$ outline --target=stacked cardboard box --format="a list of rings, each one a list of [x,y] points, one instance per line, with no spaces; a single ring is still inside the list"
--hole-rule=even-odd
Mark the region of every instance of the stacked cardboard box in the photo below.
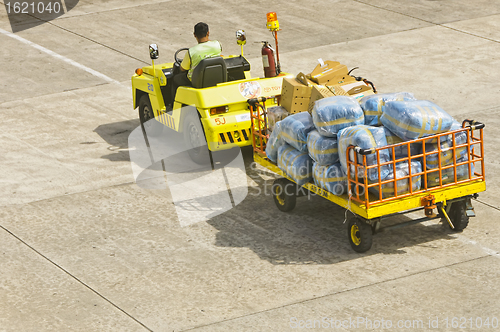
[[[308,85],[302,84],[298,79],[292,78],[284,78],[283,82],[281,100],[281,106],[285,108],[291,114],[307,111],[310,113],[316,101],[320,99],[338,95],[348,96],[345,90],[339,85],[333,86],[320,85],[313,83],[308,79]]]
[[[364,97],[369,95],[373,95],[374,93],[371,87],[361,81],[354,81],[356,82],[352,83],[343,84],[342,87],[347,93],[350,96],[356,99],[357,100],[359,100]]]
[[[288,112],[292,114],[307,111],[310,113],[314,105],[317,100],[333,96],[350,96],[359,99],[363,97],[374,93],[371,87],[349,75],[347,67],[335,61],[329,61],[323,62],[321,61],[310,74],[299,73],[296,78],[284,78],[282,87],[281,104]]]
[[[309,110],[308,109],[311,93],[312,89],[312,85],[305,85],[297,80],[296,78],[284,78],[282,86],[281,105],[290,113],[297,113]]]
[[[324,61],[320,60],[320,64],[318,64],[315,68],[308,76],[309,79],[318,84],[327,85],[338,85],[352,82],[356,82],[355,78],[349,75],[347,67],[335,61]]]

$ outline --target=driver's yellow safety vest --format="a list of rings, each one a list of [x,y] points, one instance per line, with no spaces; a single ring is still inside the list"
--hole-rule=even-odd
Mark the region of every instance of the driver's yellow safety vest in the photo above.
[[[188,53],[190,60],[190,67],[187,76],[191,81],[193,70],[203,59],[218,56],[220,56],[222,49],[221,44],[217,41],[209,41],[197,44],[197,45],[189,49]]]

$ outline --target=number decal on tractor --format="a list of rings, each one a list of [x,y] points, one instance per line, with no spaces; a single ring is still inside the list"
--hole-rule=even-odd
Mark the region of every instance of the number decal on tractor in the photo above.
[[[153,91],[154,93],[154,88],[153,84],[149,83],[148,84],[148,90]]]
[[[215,118],[215,122],[217,125],[221,125],[226,123],[226,120],[223,116],[222,118]]]

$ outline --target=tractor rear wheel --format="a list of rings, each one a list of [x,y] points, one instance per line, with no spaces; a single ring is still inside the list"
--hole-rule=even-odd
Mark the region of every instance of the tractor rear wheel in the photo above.
[[[156,121],[149,97],[149,95],[144,95],[140,98],[139,105],[139,114],[140,122],[146,133],[149,137],[154,137],[158,136],[162,133],[164,125],[157,121]]]
[[[210,164],[210,156],[204,132],[201,123],[200,119],[197,115],[197,112],[191,112],[184,118],[184,125],[183,129],[185,146],[191,159],[196,163],[201,165]]]

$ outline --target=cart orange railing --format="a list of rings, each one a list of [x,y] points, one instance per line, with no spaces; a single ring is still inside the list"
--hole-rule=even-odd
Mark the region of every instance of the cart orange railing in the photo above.
[[[372,205],[383,203],[425,192],[430,192],[460,184],[477,181],[485,181],[483,133],[484,124],[469,120],[465,120],[462,125],[462,129],[442,133],[414,140],[372,149],[362,149],[358,147],[350,146],[347,150],[347,179],[352,189],[351,199],[368,207]],[[395,154],[395,150],[402,146],[408,153],[408,157],[398,159],[394,158],[387,162],[380,162],[380,152],[388,149],[393,157]],[[396,163],[407,162],[409,171],[406,176],[396,176]],[[388,164],[394,175],[392,179],[385,180],[381,178],[381,168]],[[410,148],[411,144],[422,144],[422,153],[411,155]],[[421,172],[412,172],[412,162],[416,160],[421,161]],[[375,153],[377,162],[372,165],[367,164],[367,155]],[[457,136],[466,134],[466,142],[462,144],[457,144]],[[367,174],[371,171],[375,171],[377,181],[369,181]],[[384,197],[384,187],[390,187],[394,193],[388,197]],[[404,192],[398,192],[398,185],[402,182],[408,183]],[[438,159],[433,163],[437,167],[428,167],[430,156]],[[422,184],[419,189],[413,190],[415,178]],[[426,146],[432,144],[437,148],[426,152]],[[430,185],[431,177],[437,183]],[[451,145],[443,144],[452,141]],[[458,155],[465,154],[462,159]],[[465,169],[467,174],[462,174]],[[448,157],[444,158],[444,152]]]
[[[261,97],[248,100],[249,105],[250,109],[251,127],[252,135],[252,144],[254,153],[257,153],[262,156],[266,157],[265,149],[267,142],[269,138],[267,116],[265,108],[266,97]]]

